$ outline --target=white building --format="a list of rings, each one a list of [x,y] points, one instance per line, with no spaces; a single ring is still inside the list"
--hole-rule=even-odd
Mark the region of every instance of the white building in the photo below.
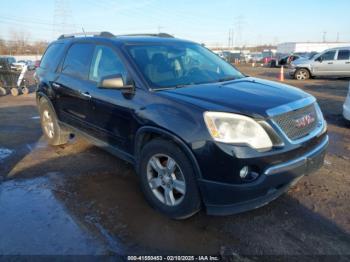
[[[321,52],[327,49],[332,48],[339,47],[350,46],[350,42],[285,42],[287,43],[282,43],[277,45],[277,52],[279,53],[286,54],[300,52]]]

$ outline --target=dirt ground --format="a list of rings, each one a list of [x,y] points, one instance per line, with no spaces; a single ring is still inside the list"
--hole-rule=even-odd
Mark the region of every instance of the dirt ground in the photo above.
[[[139,189],[137,178],[132,166],[94,146],[79,137],[67,145],[58,147],[48,146],[42,136],[34,94],[15,97],[10,96],[0,97],[0,255],[27,254],[51,255],[56,254],[220,254],[234,254],[241,257],[256,255],[321,255],[342,256],[343,262],[350,257],[350,126],[342,117],[342,107],[350,80],[338,79],[319,79],[300,82],[288,79],[284,83],[295,85],[316,96],[328,123],[330,143],[324,167],[316,173],[304,178],[284,195],[266,206],[243,214],[223,217],[208,216],[202,212],[185,221],[173,221],[161,215],[149,207]],[[277,81],[279,69],[243,67],[239,68],[246,74]]]

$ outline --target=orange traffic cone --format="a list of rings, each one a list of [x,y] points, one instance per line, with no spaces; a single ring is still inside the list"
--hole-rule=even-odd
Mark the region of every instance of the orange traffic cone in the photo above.
[[[282,64],[280,71],[279,77],[279,81],[284,81],[284,68]]]

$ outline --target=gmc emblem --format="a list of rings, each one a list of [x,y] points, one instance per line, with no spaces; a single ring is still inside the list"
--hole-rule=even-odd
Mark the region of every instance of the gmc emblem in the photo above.
[[[305,115],[300,118],[294,120],[297,128],[303,128],[309,125],[315,121],[315,118],[313,113],[309,113]]]

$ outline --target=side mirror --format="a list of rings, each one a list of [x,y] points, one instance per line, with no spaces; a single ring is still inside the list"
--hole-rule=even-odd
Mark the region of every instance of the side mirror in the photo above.
[[[314,60],[317,61],[321,63],[322,63],[322,59],[323,61],[322,56],[320,56]]]
[[[132,91],[134,89],[134,85],[126,85],[121,75],[119,74],[114,74],[116,75],[111,75],[103,77],[99,83],[98,86],[99,88],[110,89],[128,90]]]

